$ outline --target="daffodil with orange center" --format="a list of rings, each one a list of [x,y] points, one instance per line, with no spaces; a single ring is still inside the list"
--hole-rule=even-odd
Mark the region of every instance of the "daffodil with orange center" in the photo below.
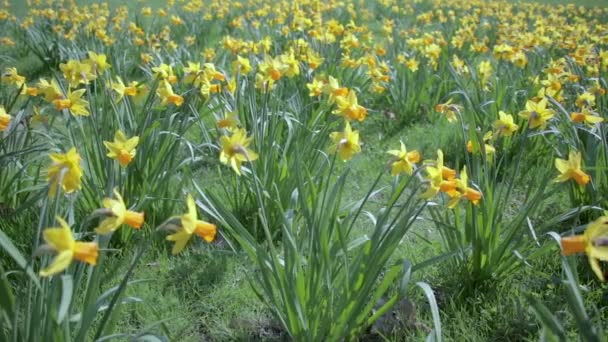
[[[159,83],[157,90],[157,94],[161,100],[161,106],[165,106],[170,103],[178,107],[182,105],[184,101],[184,99],[182,96],[175,94],[171,85],[168,81],[162,79]]]
[[[598,278],[602,281],[606,280],[603,272],[600,266],[600,261],[608,261],[608,216],[602,216],[587,226],[584,234],[565,237],[561,238],[562,255],[566,256],[578,253],[586,253],[592,269]]]
[[[419,162],[421,158],[420,153],[416,150],[408,152],[402,140],[400,150],[390,150],[386,152],[396,157],[396,160],[392,163],[391,168],[391,175],[395,176],[404,173],[405,173],[411,176],[414,170],[415,164]]]
[[[586,185],[592,178],[581,169],[581,153],[574,151],[570,151],[568,160],[557,158],[555,160],[555,166],[561,174],[555,179],[555,182],[564,182],[572,179],[578,184],[582,186]]]
[[[172,249],[172,254],[178,254],[184,249],[191,237],[195,234],[207,242],[211,242],[214,240],[217,233],[217,229],[216,225],[203,221],[198,219],[196,207],[193,197],[188,194],[187,201],[187,206],[188,212],[180,217],[181,225],[177,232],[166,237],[166,239],[175,243]]]
[[[140,229],[144,222],[144,213],[132,211],[127,209],[123,199],[117,189],[113,190],[115,198],[103,198],[103,206],[107,211],[107,215],[108,217],[101,221],[95,231],[99,234],[108,234],[115,231],[123,224],[125,224],[135,229]]]
[[[347,96],[349,92],[348,88],[340,87],[338,80],[331,76],[330,75],[326,83],[323,87],[323,92],[329,95],[328,103],[333,104],[336,98],[339,97]]]
[[[43,237],[46,243],[40,248],[45,249],[50,249],[56,253],[56,257],[50,265],[39,272],[41,276],[46,277],[54,275],[63,271],[75,260],[90,264],[91,265],[96,265],[99,249],[97,243],[93,242],[80,242],[75,240],[68,224],[61,217],[55,218],[61,227],[46,228],[43,232]]]
[[[86,91],[85,89],[80,89],[75,91],[69,90],[67,96],[53,100],[53,104],[57,110],[68,110],[72,115],[79,116],[89,116],[90,114],[88,107],[89,103],[81,98]]]
[[[11,115],[8,114],[3,106],[0,106],[0,131],[3,131],[7,129],[10,124],[12,118]]]
[[[441,191],[450,194],[455,194],[458,185],[455,179],[456,175],[456,171],[448,167],[444,166],[444,156],[442,150],[437,150],[437,159],[433,164],[435,165],[429,165],[425,167],[426,175],[425,177],[428,187],[427,191],[422,194],[421,197],[428,200],[436,196]]]
[[[471,202],[476,206],[482,198],[482,194],[477,190],[468,186],[468,176],[467,171],[465,165],[462,170],[459,178],[455,180],[456,186],[456,191],[451,191],[447,193],[451,198],[448,204],[448,208],[452,208],[456,207],[461,199],[465,199]]]
[[[604,118],[597,115],[586,108],[582,108],[584,109],[580,112],[574,112],[570,114],[570,117],[574,123],[584,123],[590,126],[592,126],[596,124],[604,121]]]
[[[452,103],[454,99],[450,99],[445,103],[435,105],[435,111],[437,112],[445,115],[447,119],[450,123],[458,121],[458,114],[460,113],[461,107],[461,106]]]
[[[122,167],[125,167],[132,161],[136,154],[136,148],[139,142],[139,137],[135,136],[128,139],[122,131],[118,130],[115,134],[114,141],[112,142],[104,141],[104,144],[108,150],[108,154],[107,155],[109,158],[116,159]]]
[[[352,120],[363,121],[367,116],[367,109],[363,107],[358,104],[357,97],[354,91],[351,89],[346,97],[342,96],[336,97],[337,109],[332,112],[335,114],[337,114],[343,117],[348,121]]]

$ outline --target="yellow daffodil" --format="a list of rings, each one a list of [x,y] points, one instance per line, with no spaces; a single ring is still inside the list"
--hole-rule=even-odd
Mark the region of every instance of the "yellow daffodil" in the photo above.
[[[40,271],[40,275],[44,277],[51,276],[61,272],[67,268],[74,259],[92,265],[96,265],[99,249],[97,243],[93,242],[80,242],[75,240],[68,224],[61,217],[56,217],[57,222],[61,225],[58,227],[48,228],[43,231],[43,237],[46,243],[42,246],[43,250],[47,248],[52,250],[57,254],[53,262],[47,267]]]
[[[158,66],[151,69],[154,74],[155,77],[161,80],[167,81],[168,83],[172,84],[177,83],[178,79],[174,72],[173,68],[169,65],[163,63]]]
[[[600,117],[601,116],[595,115],[598,113],[592,113],[589,109],[585,108],[580,112],[574,112],[570,114],[570,116],[573,122],[578,123],[585,123],[591,126],[604,121],[604,118]]]
[[[188,212],[180,217],[181,219],[181,226],[177,232],[166,237],[166,239],[175,243],[172,249],[172,254],[178,254],[183,250],[193,234],[197,235],[207,242],[211,242],[214,240],[217,233],[217,229],[216,225],[203,221],[198,219],[196,207],[193,197],[188,194],[187,201],[187,206]]]
[[[60,64],[60,68],[63,73],[64,77],[68,82],[71,88],[75,88],[82,84],[86,85],[97,78],[92,66],[86,63],[82,63],[76,60],[68,60],[68,62]]]
[[[515,124],[513,116],[502,111],[499,111],[499,119],[494,122],[493,126],[498,136],[503,136],[505,137],[510,136],[518,130],[519,126]]]
[[[80,156],[74,147],[64,154],[58,153],[52,153],[49,156],[53,163],[49,166],[47,178],[50,184],[49,194],[52,196],[56,195],[57,186],[61,185],[64,192],[70,193],[81,188],[81,178],[83,174],[80,164],[81,159]]]
[[[346,121],[345,128],[343,132],[334,132],[330,134],[333,144],[330,148],[330,153],[338,153],[339,158],[344,161],[350,160],[353,156],[361,151],[361,147],[359,143],[359,131],[353,131],[348,121]]]
[[[267,55],[266,55],[263,61],[259,65],[259,69],[261,73],[263,79],[267,81],[278,81],[284,74],[289,68],[289,65],[283,63],[281,59],[277,57],[278,58],[273,58]]]
[[[562,254],[566,256],[578,253],[586,253],[587,255],[592,269],[598,278],[602,281],[606,280],[599,261],[608,261],[608,216],[603,216],[588,225],[584,233],[580,235],[570,236],[561,238]]]
[[[475,189],[468,186],[468,178],[466,166],[462,170],[459,178],[455,180],[456,187],[456,191],[448,191],[446,192],[451,198],[448,204],[448,208],[455,208],[458,204],[461,199],[465,199],[476,205],[478,204],[482,197],[482,193]]]
[[[229,131],[232,131],[238,128],[238,124],[239,124],[238,118],[235,111],[227,114],[224,118],[217,120],[216,124],[217,124],[218,128],[223,129],[225,129]]]
[[[229,136],[224,135],[220,139],[221,150],[220,155],[220,160],[223,164],[230,165],[237,174],[241,176],[241,164],[244,162],[257,160],[258,156],[255,152],[248,148],[254,138],[250,137],[247,137],[247,132],[241,128],[236,130]]]
[[[323,87],[323,92],[329,95],[329,103],[332,105],[337,97],[342,97],[348,95],[349,91],[348,88],[342,87],[339,86],[338,80],[331,76],[330,75],[327,81],[327,82]]]
[[[8,114],[3,106],[0,106],[0,131],[3,131],[7,129],[10,124],[12,117]]]
[[[107,56],[104,54],[99,54],[89,51],[88,54],[89,58],[84,61],[84,63],[88,64],[91,68],[92,70],[98,74],[100,74],[111,67],[111,66],[107,61]]]
[[[135,136],[128,139],[122,131],[118,130],[115,134],[114,141],[112,142],[104,141],[104,144],[109,151],[107,156],[118,161],[121,166],[125,167],[132,161],[136,154],[136,148],[139,142],[139,137]]]
[[[161,100],[161,106],[165,106],[170,103],[178,107],[182,105],[184,101],[184,99],[182,96],[175,94],[171,85],[168,81],[162,79],[159,83],[157,90],[157,94]]]
[[[405,147],[404,143],[401,141],[401,146],[400,150],[390,150],[386,152],[396,157],[396,160],[392,163],[391,168],[391,175],[395,176],[402,173],[405,173],[409,175],[412,175],[414,169],[414,165],[420,161],[421,157],[419,152],[415,150],[408,152]]]
[[[595,104],[596,96],[589,92],[585,92],[579,95],[578,95],[575,101],[575,105],[580,108],[587,107],[593,107]]]
[[[437,195],[440,191],[450,194],[455,194],[458,183],[455,181],[456,171],[445,166],[443,161],[444,157],[442,150],[437,150],[437,160],[431,165],[426,166],[425,170],[426,172],[426,180],[428,184],[428,189],[420,196],[423,198],[428,200]]]
[[[460,105],[454,104],[452,103],[453,99],[450,99],[445,103],[435,105],[435,111],[437,112],[445,115],[447,119],[450,123],[458,121],[458,114],[460,113],[461,107]]]
[[[357,97],[354,91],[350,90],[347,96],[340,96],[336,97],[336,101],[337,109],[332,112],[335,114],[337,114],[343,117],[348,121],[353,120],[362,121],[366,119],[367,113],[367,109],[362,106],[358,105]]]
[[[99,225],[95,230],[98,234],[108,234],[118,229],[123,223],[135,229],[140,229],[144,222],[144,213],[136,212],[127,209],[123,199],[117,189],[114,189],[113,192],[116,199],[108,198],[103,198],[103,207],[108,210],[108,217],[101,221]]]
[[[320,79],[318,78],[314,78],[311,83],[307,83],[306,86],[308,88],[310,97],[314,97],[321,96],[323,92],[323,88],[325,83]]]
[[[76,116],[89,116],[90,114],[88,108],[89,102],[81,98],[86,91],[86,89],[80,89],[75,91],[70,90],[65,98],[60,98],[53,100],[53,104],[57,110],[69,110],[70,113]]]
[[[529,125],[531,129],[539,128],[543,129],[546,127],[548,120],[554,117],[554,112],[549,108],[547,108],[548,100],[544,98],[538,102],[536,102],[529,100],[527,101],[525,110],[519,113],[519,116],[529,121]]]
[[[2,82],[15,85],[17,88],[21,88],[24,84],[26,80],[23,76],[19,75],[16,68],[12,67],[13,68],[6,68],[2,74],[0,78]]]
[[[63,97],[62,91],[59,85],[55,79],[52,79],[50,82],[44,79],[40,79],[37,85],[38,91],[40,93],[44,96],[46,101],[51,102],[55,100]]]
[[[590,180],[590,176],[584,172],[581,168],[581,153],[574,151],[570,151],[568,160],[557,158],[555,160],[555,166],[561,174],[555,179],[555,182],[563,182],[572,179],[576,181],[576,183],[582,186],[586,185]]]
[[[238,73],[244,75],[248,74],[252,69],[249,59],[239,56],[237,56],[237,60],[234,61],[232,65],[234,73]]]
[[[487,143],[487,142],[491,140],[493,135],[491,131],[488,131],[483,137],[484,145],[484,149],[487,156],[491,155],[495,153],[495,148],[491,145]],[[473,153],[474,149],[474,146],[472,140],[468,140],[466,147],[469,153]]]

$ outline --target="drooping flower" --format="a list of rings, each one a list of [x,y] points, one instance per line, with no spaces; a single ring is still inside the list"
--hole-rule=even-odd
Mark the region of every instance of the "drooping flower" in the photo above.
[[[47,178],[50,184],[49,194],[53,197],[57,191],[57,186],[61,185],[64,192],[70,193],[81,188],[81,178],[83,174],[80,164],[81,159],[75,147],[72,147],[66,154],[56,153],[49,154],[49,156],[53,163],[49,166]]]
[[[586,123],[587,125],[592,126],[596,124],[604,121],[604,118],[597,115],[596,114],[598,113],[593,113],[586,108],[583,108],[581,112],[571,112],[570,116],[573,122],[578,123]]]
[[[405,173],[409,175],[412,175],[414,169],[414,165],[420,161],[421,157],[419,152],[415,150],[408,152],[405,147],[404,143],[401,141],[401,146],[400,150],[390,150],[386,152],[396,157],[396,160],[392,163],[391,168],[391,175],[395,176],[402,173]]]
[[[255,152],[248,148],[254,138],[248,137],[244,128],[235,129],[231,136],[224,135],[220,139],[221,150],[220,155],[220,160],[223,164],[230,165],[237,174],[241,176],[241,164],[244,162],[257,160],[258,156]]]
[[[608,216],[603,216],[588,225],[584,233],[584,234],[565,237],[561,238],[562,255],[566,256],[578,253],[586,253],[592,269],[596,275],[601,281],[605,281],[605,276],[601,269],[599,261],[608,261]]]
[[[555,166],[561,174],[555,179],[555,182],[563,182],[572,179],[576,181],[576,183],[582,186],[586,185],[591,179],[589,175],[584,172],[581,168],[581,153],[576,151],[570,151],[568,160],[557,158],[555,160]]]
[[[123,223],[135,229],[140,229],[144,222],[144,213],[131,211],[127,209],[123,199],[117,189],[114,189],[113,192],[116,199],[108,198],[103,198],[103,207],[108,210],[108,217],[100,222],[99,226],[94,230],[99,234],[108,234],[118,229]]]
[[[123,167],[125,167],[132,161],[136,154],[136,148],[138,144],[139,140],[138,136],[127,138],[125,134],[119,130],[115,134],[114,141],[112,142],[104,141],[104,144],[109,151],[107,155],[110,158],[118,160],[120,165]]]
[[[80,242],[75,240],[68,224],[60,217],[56,217],[57,222],[61,225],[58,227],[48,228],[43,231],[43,237],[46,243],[43,247],[52,249],[57,255],[52,263],[47,267],[40,271],[40,275],[44,277],[51,276],[64,270],[70,265],[73,260],[77,260],[92,265],[96,265],[99,249],[97,243],[93,242]]]
[[[359,131],[353,131],[348,121],[346,121],[345,128],[343,132],[333,132],[329,135],[333,142],[333,144],[330,148],[330,153],[338,153],[339,158],[344,161],[350,160],[353,156],[361,151],[361,147],[359,141]]]
[[[188,212],[180,217],[181,226],[176,233],[167,236],[166,240],[175,242],[175,243],[172,249],[172,254],[178,254],[183,250],[193,234],[197,235],[207,242],[211,242],[214,240],[217,233],[217,229],[216,225],[203,221],[198,219],[196,207],[193,197],[188,194],[187,201],[187,206]]]

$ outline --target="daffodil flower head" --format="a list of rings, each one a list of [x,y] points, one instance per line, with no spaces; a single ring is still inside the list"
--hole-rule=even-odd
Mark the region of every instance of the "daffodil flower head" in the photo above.
[[[403,142],[400,141],[401,146],[400,150],[390,150],[386,152],[392,155],[397,159],[391,164],[391,175],[395,176],[402,173],[405,173],[409,175],[412,175],[415,165],[415,163],[419,162],[421,158],[419,151],[412,151],[408,152]]]
[[[519,116],[528,120],[530,128],[534,129],[539,128],[543,129],[547,126],[548,120],[554,117],[554,111],[547,107],[548,101],[546,98],[542,98],[539,102],[537,102],[530,100],[527,101],[525,110],[519,113]]]
[[[43,237],[46,243],[43,247],[50,249],[57,253],[56,257],[52,263],[47,267],[40,271],[40,275],[44,277],[51,276],[61,272],[67,268],[74,259],[91,265],[95,265],[97,261],[99,248],[96,242],[80,242],[75,240],[68,224],[60,217],[55,218],[61,227],[48,228],[43,231]]]
[[[241,176],[241,166],[243,162],[252,161],[257,160],[258,156],[255,152],[248,148],[254,138],[248,137],[244,128],[238,128],[229,136],[225,135],[220,138],[220,144],[221,148],[220,155],[220,160],[223,164],[230,165],[237,174]]]
[[[592,178],[582,170],[581,166],[582,160],[581,153],[576,151],[570,151],[568,160],[557,158],[555,160],[555,166],[561,174],[553,181],[558,182],[564,182],[573,179],[578,185],[582,186],[586,185]]]
[[[358,104],[356,93],[352,90],[350,90],[347,96],[337,96],[335,99],[338,108],[334,112],[334,114],[338,114],[348,121],[353,120],[361,121],[365,120],[367,114],[367,110],[363,107]]]
[[[2,106],[0,106],[0,131],[3,131],[7,129],[10,124],[12,118],[11,117],[6,111],[4,107]]]
[[[565,237],[561,238],[562,255],[566,256],[578,253],[586,253],[587,255],[592,269],[598,278],[602,281],[606,280],[603,272],[600,266],[600,261],[608,261],[608,216],[603,216],[588,225],[584,233],[584,234]]]
[[[217,229],[216,225],[203,221],[198,219],[196,207],[193,197],[188,194],[187,201],[187,207],[188,211],[180,217],[181,227],[173,234],[169,235],[166,239],[175,243],[172,249],[172,254],[178,254],[185,248],[192,235],[196,234],[208,243],[213,241],[217,233]]]
[[[61,185],[64,192],[70,193],[81,188],[81,178],[83,174],[80,164],[81,157],[73,146],[66,154],[56,153],[49,154],[49,156],[53,163],[49,166],[47,179],[50,184],[49,195],[54,196],[57,192],[58,185]]]
[[[353,131],[348,121],[346,121],[344,131],[342,132],[334,132],[330,134],[333,144],[330,148],[330,153],[338,153],[338,157],[343,161],[347,161],[351,159],[354,155],[360,153],[361,147],[359,141],[359,131]]]
[[[95,231],[99,234],[108,234],[115,231],[123,224],[125,224],[135,229],[140,229],[144,222],[144,214],[142,213],[132,211],[127,209],[123,199],[117,189],[112,190],[116,199],[108,198],[103,199],[103,207],[108,210],[108,217],[101,221]]]
[[[519,128],[519,126],[515,124],[513,116],[502,111],[499,111],[499,119],[494,122],[493,126],[496,132],[496,135],[506,137],[513,135]]]
[[[570,116],[573,122],[578,123],[584,123],[590,126],[594,126],[596,124],[604,121],[604,118],[596,114],[598,113],[593,113],[587,108],[583,108],[581,112],[571,112]]]
[[[104,144],[108,150],[108,157],[119,161],[119,164],[123,167],[125,167],[132,161],[136,154],[136,148],[139,142],[139,137],[135,136],[128,139],[122,131],[118,130],[115,134],[114,141],[112,142],[104,141]]]
[[[57,110],[68,110],[72,115],[79,116],[89,116],[90,114],[88,108],[89,102],[81,98],[86,91],[86,89],[80,89],[75,91],[69,90],[67,96],[53,100],[53,104]]]

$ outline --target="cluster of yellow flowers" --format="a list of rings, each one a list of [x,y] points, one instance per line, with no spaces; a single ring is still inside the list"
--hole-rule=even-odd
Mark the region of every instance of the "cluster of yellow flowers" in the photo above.
[[[44,229],[43,234],[45,244],[39,248],[43,251],[55,252],[56,256],[53,262],[48,266],[40,271],[40,275],[44,277],[54,275],[63,271],[75,260],[96,266],[99,250],[98,242],[86,242],[76,241],[69,225],[63,218],[57,217],[56,219],[60,226]],[[183,250],[193,235],[197,235],[206,242],[213,242],[217,233],[217,228],[214,224],[198,219],[196,207],[193,197],[188,194],[187,201],[187,213],[169,219],[166,229],[174,232],[167,236],[166,240],[174,242],[172,253],[177,254]],[[134,229],[140,229],[144,223],[144,213],[128,210],[120,193],[115,188],[114,193],[115,198],[104,198],[103,203],[103,208],[98,210],[97,213],[106,217],[99,224],[95,230],[97,234],[104,235],[111,234],[125,224]]]
[[[362,1],[329,1],[309,0],[292,2],[193,0],[168,1],[162,8],[143,7],[134,19],[125,5],[112,10],[107,4],[77,5],[70,1],[33,0],[31,9],[23,19],[0,8],[0,24],[11,23],[28,32],[45,31],[58,42],[78,46],[84,41],[97,52],[82,50],[60,65],[56,77],[31,83],[13,67],[5,68],[0,80],[24,97],[41,97],[49,110],[59,111],[66,116],[86,117],[96,113],[93,92],[101,88],[116,106],[135,104],[142,108],[145,100],[154,97],[154,106],[175,111],[185,110],[195,96],[222,110],[215,111],[218,136],[219,161],[239,175],[248,173],[247,165],[265,156],[255,145],[265,138],[259,131],[240,121],[236,103],[242,96],[243,85],[249,80],[257,92],[268,95],[284,84],[295,84],[308,92],[309,100],[327,109],[331,120],[339,117],[340,129],[331,133],[329,151],[342,161],[348,161],[363,150],[358,129],[368,117],[378,98],[385,102],[400,85],[400,78],[407,78],[409,87],[419,87],[416,75],[447,80],[450,73],[464,82],[469,82],[485,96],[497,92],[503,70],[528,76],[534,91],[526,94],[517,112],[505,109],[505,104],[497,99],[497,113],[484,129],[479,143],[470,138],[465,145],[468,152],[494,158],[498,139],[509,139],[528,130],[539,132],[552,128],[557,120],[556,107],[574,108],[567,117],[578,127],[593,129],[603,122],[599,106],[606,94],[601,76],[608,70],[607,24],[594,18],[608,13],[606,9],[559,6],[552,9],[538,4],[515,4],[504,1],[435,1],[429,9],[415,1],[381,0],[371,9]],[[470,181],[466,167],[459,172],[444,165],[443,152],[439,149],[436,160],[422,162],[423,178],[428,187],[422,196],[429,201],[441,193],[449,197],[448,207],[455,208],[462,200],[478,205],[484,196]],[[80,189],[83,172],[80,155],[75,147],[64,153],[52,153],[47,175],[50,196],[54,196],[60,191],[71,193]],[[147,135],[130,126],[118,125],[113,141],[104,141],[107,154],[123,168],[139,162],[136,151]],[[66,223],[58,218],[60,228],[49,229],[44,239],[56,250],[67,251],[60,264],[71,258],[91,263],[97,251],[91,244],[75,242]],[[179,230],[169,238],[175,242],[174,253],[179,252],[194,233],[210,242],[216,227],[197,219],[193,200],[188,198],[188,214],[182,216]],[[138,229],[143,222],[143,215],[127,210],[119,193],[115,191],[115,199],[104,199],[104,207],[114,221],[104,221],[96,231],[100,234],[110,233],[123,223]],[[555,158],[556,182],[572,181],[584,188],[591,182],[591,177],[584,169],[582,152],[571,149],[567,159]],[[417,150],[409,151],[402,141],[398,149],[391,150],[390,175],[414,175],[423,158]],[[442,93],[430,106],[452,123],[461,122],[467,107],[453,94]],[[121,65],[111,65],[103,51],[116,51],[130,46],[126,58],[139,68],[135,73],[126,72]],[[0,105],[0,132],[6,132],[17,126],[16,113]],[[227,23],[216,43],[207,41],[199,26],[212,27],[211,23]],[[18,44],[10,37],[0,37],[0,45],[12,46]],[[34,106],[35,118],[43,120],[44,116]],[[437,87],[427,92],[444,92]],[[62,266],[44,273],[56,273]]]

